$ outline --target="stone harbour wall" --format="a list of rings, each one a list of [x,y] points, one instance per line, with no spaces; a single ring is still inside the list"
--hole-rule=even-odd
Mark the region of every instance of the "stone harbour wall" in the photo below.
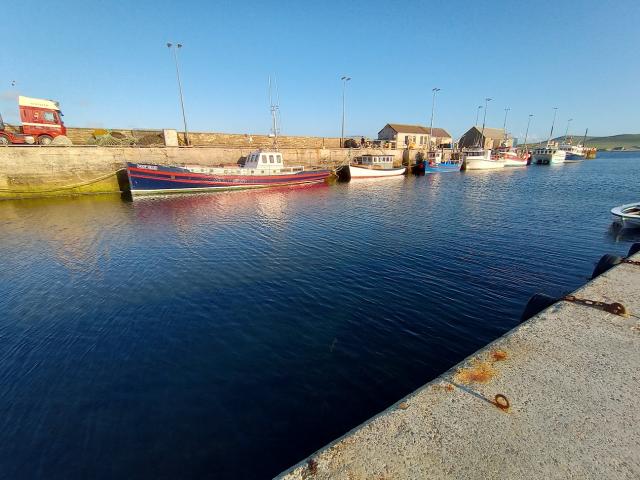
[[[116,193],[128,190],[128,183],[124,169],[127,162],[172,165],[203,165],[210,166],[236,164],[243,161],[244,157],[257,147],[113,147],[75,146],[12,146],[0,147],[0,199],[5,199],[101,193]],[[286,165],[303,165],[307,167],[317,167],[332,168],[348,162],[349,158],[368,153],[383,153],[394,156],[396,165],[401,165],[404,150],[359,149],[354,150],[335,148],[280,148]]]

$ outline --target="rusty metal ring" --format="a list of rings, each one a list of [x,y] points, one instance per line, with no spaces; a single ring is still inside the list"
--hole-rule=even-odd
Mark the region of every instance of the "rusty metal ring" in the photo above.
[[[506,410],[510,407],[510,403],[506,396],[502,394],[496,394],[494,398],[494,403],[496,406],[502,410]]]

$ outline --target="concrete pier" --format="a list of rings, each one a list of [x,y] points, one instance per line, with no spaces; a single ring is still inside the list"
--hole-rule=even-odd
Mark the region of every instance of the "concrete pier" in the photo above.
[[[422,479],[426,478],[479,479],[567,478],[584,479],[638,479],[640,473],[640,265],[621,264],[574,292],[576,298],[623,304],[628,315],[622,316],[580,303],[561,301],[514,329],[439,377],[277,477],[284,480],[303,479]],[[640,261],[640,253],[633,258]]]

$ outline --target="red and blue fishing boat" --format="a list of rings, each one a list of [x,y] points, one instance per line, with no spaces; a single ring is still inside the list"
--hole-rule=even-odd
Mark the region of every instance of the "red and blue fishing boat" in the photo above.
[[[195,166],[169,166],[154,164],[147,164],[127,163],[127,171],[132,195],[199,192],[238,189],[263,188],[268,187],[318,183],[323,182],[331,175],[331,170],[308,170],[301,166],[284,167],[282,154],[277,151],[256,151],[247,156],[244,165],[225,166],[219,167]]]

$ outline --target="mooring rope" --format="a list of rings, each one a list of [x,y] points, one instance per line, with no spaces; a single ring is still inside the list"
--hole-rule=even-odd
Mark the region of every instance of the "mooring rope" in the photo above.
[[[93,179],[75,184],[61,186],[49,189],[41,190],[26,190],[4,189],[0,189],[0,193],[30,193],[34,194],[45,193],[53,192],[63,190],[68,190],[97,183],[110,177],[117,175],[121,171],[126,170],[125,168],[121,168],[115,171]]]

